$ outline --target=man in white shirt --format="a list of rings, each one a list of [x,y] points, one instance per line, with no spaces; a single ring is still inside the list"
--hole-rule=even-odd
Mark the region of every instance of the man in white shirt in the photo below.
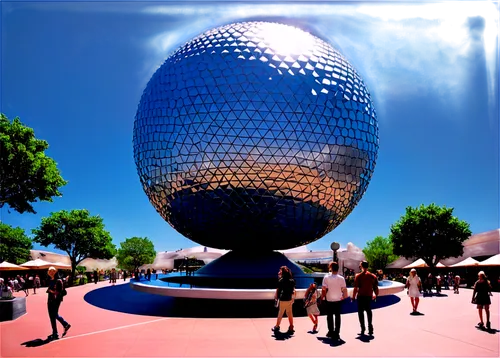
[[[326,336],[336,340],[340,340],[341,312],[341,301],[347,297],[347,292],[346,283],[344,277],[338,274],[339,266],[337,262],[331,262],[329,265],[329,274],[323,278],[322,287],[322,300],[326,303],[328,332]],[[335,314],[335,327],[333,318]]]

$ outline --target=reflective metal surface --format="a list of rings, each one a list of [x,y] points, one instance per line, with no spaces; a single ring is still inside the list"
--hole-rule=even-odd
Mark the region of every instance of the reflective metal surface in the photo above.
[[[134,156],[141,182],[148,197],[161,216],[183,235],[203,245],[226,249],[288,249],[317,240],[340,224],[353,209],[365,192],[374,169],[378,150],[378,124],[369,93],[357,72],[337,50],[322,40],[294,27],[274,23],[249,22],[232,24],[208,31],[182,46],[170,56],[151,78],[140,100],[134,126]]]

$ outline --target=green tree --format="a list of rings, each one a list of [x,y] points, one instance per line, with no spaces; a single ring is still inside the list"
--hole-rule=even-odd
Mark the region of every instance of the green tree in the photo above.
[[[366,246],[363,250],[366,259],[370,266],[370,271],[374,271],[380,269],[384,270],[386,266],[397,259],[399,257],[393,253],[393,243],[389,238],[385,238],[381,236],[377,236],[375,239],[366,243]]]
[[[30,251],[32,248],[32,240],[26,236],[24,230],[18,227],[14,228],[9,225],[0,222],[0,261],[5,261],[16,264],[21,264],[31,259]]]
[[[423,259],[432,270],[433,270],[439,261],[451,257],[460,257],[463,253],[463,242],[469,238],[471,233],[468,223],[453,216],[453,208],[440,207],[434,204],[426,205],[414,208],[407,206],[405,215],[400,218],[400,220],[391,226],[390,238],[394,247],[394,254],[409,258],[419,257]]]
[[[150,264],[154,261],[156,254],[152,241],[147,238],[137,237],[133,237],[131,238],[127,238],[124,242],[120,243],[120,247],[116,255],[119,266],[127,270],[135,270],[139,267],[145,264]]]
[[[18,117],[11,122],[4,114],[0,114],[0,209],[6,204],[11,208],[20,213],[28,212],[36,213],[31,203],[39,201],[47,201],[51,202],[53,197],[63,195],[59,192],[59,188],[67,183],[61,176],[55,161],[44,153],[48,146],[46,141],[35,138],[34,130],[22,124]]]
[[[109,233],[105,229],[102,218],[98,216],[91,216],[88,210],[83,209],[67,211],[63,210],[53,213],[48,217],[43,217],[39,228],[33,229],[34,241],[44,246],[53,245],[57,249],[64,251],[69,255],[72,266],[72,279],[74,276],[76,268],[85,258],[106,259],[110,259],[114,256],[116,249],[111,237]]]

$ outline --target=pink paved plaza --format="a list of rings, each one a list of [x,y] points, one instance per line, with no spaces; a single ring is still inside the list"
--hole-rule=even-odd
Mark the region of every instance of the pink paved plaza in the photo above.
[[[83,298],[89,291],[109,285],[102,282],[96,285],[90,284],[69,289],[59,312],[73,326],[66,337],[38,347],[27,347],[21,344],[39,338],[45,339],[50,332],[50,325],[46,308],[46,296],[43,289],[36,295],[31,294],[27,298],[27,314],[17,320],[0,324],[1,344],[1,357],[258,357],[445,357],[499,357],[499,293],[492,296],[491,315],[492,328],[490,332],[478,330],[475,326],[478,322],[477,310],[470,302],[472,291],[463,288],[458,296],[451,291],[443,291],[446,297],[427,297],[422,299],[419,309],[424,315],[410,316],[411,306],[405,292],[398,293],[401,301],[392,305],[374,310],[374,322],[375,331],[373,339],[360,339],[357,313],[343,314],[341,331],[342,345],[333,345],[326,337],[326,316],[320,316],[319,334],[311,334],[312,322],[306,317],[295,318],[295,335],[283,340],[276,339],[271,329],[275,322],[275,318],[219,319],[176,318],[134,315],[101,309],[86,302]],[[287,320],[282,323],[282,331],[287,329]]]

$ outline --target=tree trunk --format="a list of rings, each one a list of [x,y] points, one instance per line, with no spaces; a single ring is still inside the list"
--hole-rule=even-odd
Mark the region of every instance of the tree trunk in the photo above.
[[[70,256],[71,264],[71,273],[69,283],[71,286],[73,285],[75,276],[76,268],[77,265],[76,258]]]

